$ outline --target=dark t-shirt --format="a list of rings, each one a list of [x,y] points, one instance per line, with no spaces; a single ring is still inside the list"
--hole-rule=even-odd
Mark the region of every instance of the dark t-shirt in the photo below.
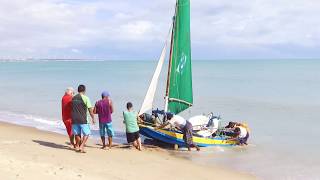
[[[83,100],[80,94],[77,94],[77,95],[73,97],[72,102],[72,124],[87,124],[87,106]]]

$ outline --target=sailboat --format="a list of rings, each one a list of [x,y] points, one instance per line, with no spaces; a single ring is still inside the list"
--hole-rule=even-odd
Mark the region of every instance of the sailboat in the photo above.
[[[163,112],[170,112],[176,114],[178,114],[193,106],[192,70],[191,51],[190,24],[190,0],[176,0],[175,14],[164,46],[159,60],[144,100],[139,113],[141,115],[153,109],[153,104],[160,74],[166,58],[167,50],[169,46],[169,58],[165,98],[164,97],[165,103]],[[144,123],[139,124],[141,134],[147,137],[169,144],[181,146],[185,145],[182,132],[172,129],[156,129],[151,125]],[[218,145],[223,146],[228,146],[235,145],[237,142],[233,140],[229,140],[225,137],[221,136],[211,137],[213,136],[203,136],[195,134],[193,138],[194,143],[201,147]],[[201,122],[201,119],[205,119],[205,125],[212,117],[207,118],[203,116],[197,116],[192,118],[194,123]]]

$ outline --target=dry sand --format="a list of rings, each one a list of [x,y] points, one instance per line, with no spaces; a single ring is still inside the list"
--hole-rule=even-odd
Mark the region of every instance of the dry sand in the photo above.
[[[100,146],[96,145],[92,142],[88,142],[87,153],[85,154],[77,153],[69,148],[67,144],[67,137],[58,134],[42,131],[32,128],[18,126],[4,123],[0,123],[0,180],[6,180],[21,179],[30,180],[37,179],[78,180],[85,179],[96,180],[105,179],[115,180],[119,179],[128,180],[182,180],[195,179],[199,180],[206,179],[256,179],[246,174],[211,166],[207,167],[195,164],[190,161],[174,157],[164,150],[153,147],[144,147],[144,151],[140,152],[134,149],[130,149],[123,145],[118,145],[110,150],[101,150]]]

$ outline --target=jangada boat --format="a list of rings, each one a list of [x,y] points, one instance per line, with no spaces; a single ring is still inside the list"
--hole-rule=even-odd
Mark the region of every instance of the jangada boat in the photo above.
[[[178,114],[194,105],[193,104],[192,73],[191,52],[190,25],[190,0],[176,0],[175,14],[169,31],[166,42],[163,49],[142,106],[139,112],[139,116],[153,109],[153,102],[159,78],[166,56],[168,44],[170,44],[170,50],[165,99],[165,103],[164,112],[171,112],[175,114]],[[221,146],[232,146],[237,144],[237,140],[228,140],[228,137],[219,131],[220,117],[215,117],[211,114],[207,116],[200,115],[190,118],[188,121],[192,123],[194,132],[193,140],[195,144],[201,147],[220,145]],[[184,146],[183,135],[179,130],[173,129],[156,129],[150,124],[145,122],[139,124],[141,134],[147,137],[169,144]],[[153,115],[159,116],[159,111],[153,111]],[[214,137],[211,135],[215,133]]]

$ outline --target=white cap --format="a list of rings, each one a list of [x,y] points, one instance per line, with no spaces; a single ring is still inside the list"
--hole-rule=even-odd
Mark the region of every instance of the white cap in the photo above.
[[[67,87],[65,91],[66,93],[73,92],[74,92],[74,88],[72,87]]]

